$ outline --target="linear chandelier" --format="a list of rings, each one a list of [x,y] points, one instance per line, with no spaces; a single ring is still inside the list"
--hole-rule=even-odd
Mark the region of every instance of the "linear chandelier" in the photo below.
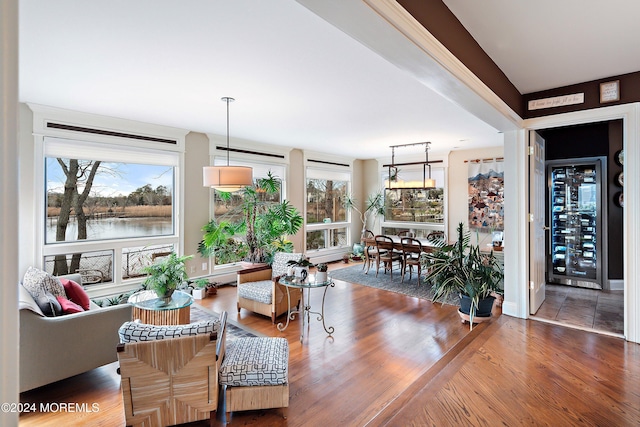
[[[395,145],[389,146],[392,150],[392,160],[390,165],[388,165],[388,178],[386,182],[386,189],[433,189],[437,186],[435,180],[431,178],[431,167],[428,154],[431,142],[420,142],[416,143]],[[412,146],[425,146],[425,162],[422,163],[423,169],[423,177],[422,182],[418,181],[403,181],[398,176],[399,169],[395,163],[395,148],[410,147]],[[428,169],[428,179],[427,176],[427,167]]]
[[[203,186],[210,187],[223,192],[235,192],[245,187],[253,185],[252,167],[243,166],[229,166],[229,104],[234,101],[234,98],[228,97],[224,97],[220,99],[227,104],[227,145],[226,149],[227,155],[227,162],[226,166],[205,166],[203,169]]]

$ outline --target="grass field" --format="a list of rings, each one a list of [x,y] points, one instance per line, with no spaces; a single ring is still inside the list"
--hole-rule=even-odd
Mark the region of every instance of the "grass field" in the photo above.
[[[139,206],[129,206],[125,208],[120,207],[116,208],[97,207],[85,210],[85,214],[93,216],[118,217],[172,217],[172,205],[156,206],[147,206],[141,205]],[[47,207],[47,217],[57,217],[60,213],[60,208]]]

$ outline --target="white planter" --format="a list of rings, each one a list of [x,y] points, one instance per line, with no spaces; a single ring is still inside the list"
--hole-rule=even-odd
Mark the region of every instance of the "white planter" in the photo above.
[[[192,292],[194,299],[202,299],[205,297],[206,291],[205,289],[201,289],[197,288],[199,289],[193,289],[193,292]]]
[[[302,281],[306,280],[308,276],[308,267],[295,267],[294,270],[294,276]]]
[[[316,272],[315,275],[315,279],[316,283],[322,282],[326,282],[327,281],[328,273],[326,272]]]

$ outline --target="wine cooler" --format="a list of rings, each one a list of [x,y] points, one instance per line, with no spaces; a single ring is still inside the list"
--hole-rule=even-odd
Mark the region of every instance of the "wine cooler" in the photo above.
[[[551,260],[551,267],[548,271],[549,282],[591,288],[602,289],[603,271],[603,263],[602,243],[606,234],[603,207],[606,188],[602,181],[606,178],[606,162],[604,157],[591,158],[569,159],[547,161],[547,172],[549,180],[549,199],[550,213],[548,217],[550,222],[549,253]]]

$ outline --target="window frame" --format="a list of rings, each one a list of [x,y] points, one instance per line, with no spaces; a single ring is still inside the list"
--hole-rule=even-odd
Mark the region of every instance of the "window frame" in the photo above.
[[[113,251],[113,281],[105,284],[94,284],[87,290],[92,297],[96,297],[125,292],[136,287],[143,279],[137,278],[122,280],[122,250],[131,247],[172,244],[177,253],[181,253],[184,243],[182,218],[184,210],[184,150],[187,131],[179,129],[84,113],[80,113],[48,107],[29,105],[33,112],[34,143],[33,148],[33,203],[30,214],[35,225],[33,232],[33,241],[37,242],[29,255],[31,265],[37,265],[44,269],[45,257],[80,252]],[[47,143],[55,140],[59,142],[58,150],[68,146],[68,151],[64,153],[64,157],[73,159],[77,152],[86,152],[88,146],[98,151],[98,157],[107,153],[123,153],[118,161],[127,162],[127,156],[135,155],[139,156],[150,155],[173,159],[174,175],[174,187],[173,210],[174,232],[170,235],[149,237],[145,236],[91,241],[77,241],[46,243],[46,196],[45,157],[53,157],[52,151],[47,149]],[[175,141],[175,143],[159,142],[126,137],[122,134],[138,135],[145,137]],[[96,129],[97,133],[78,132],[75,128]],[[51,127],[48,123],[63,123],[67,128]],[[115,157],[106,157],[110,160]],[[75,144],[77,151],[73,150]]]
[[[447,174],[448,167],[445,162],[436,166],[432,166],[432,176],[436,181],[436,188],[443,188],[443,223],[425,222],[401,221],[387,220],[383,214],[380,219],[380,228],[381,232],[386,228],[420,230],[424,230],[426,234],[431,231],[442,231],[446,232],[448,220],[448,207]],[[388,168],[381,168],[380,173],[380,179],[381,185],[380,190],[384,196],[384,201],[386,205],[386,183],[388,172]],[[418,173],[422,174],[422,167],[418,165],[414,166],[402,166],[402,169],[414,173]],[[441,174],[441,179],[437,176]]]
[[[304,198],[305,202],[304,209],[304,216],[305,220],[304,231],[304,246],[306,255],[310,257],[326,256],[335,253],[343,253],[345,249],[350,248],[351,235],[352,213],[347,209],[345,221],[332,222],[326,223],[322,222],[307,224],[307,202],[308,198],[307,187],[307,181],[310,179],[320,179],[335,178],[336,174],[340,177],[339,181],[346,181],[345,195],[349,195],[351,193],[353,174],[350,167],[346,167],[341,165],[333,165],[328,163],[310,164],[308,159],[305,166],[304,191]],[[346,228],[346,245],[342,246],[331,246],[320,249],[307,249],[307,232],[322,231],[328,232],[331,230]]]

